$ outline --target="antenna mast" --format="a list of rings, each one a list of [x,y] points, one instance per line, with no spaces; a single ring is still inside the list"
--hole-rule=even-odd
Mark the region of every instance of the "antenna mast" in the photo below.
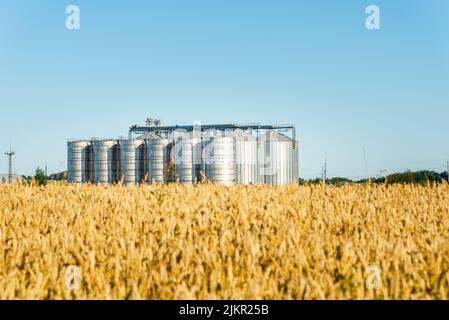
[[[324,177],[326,183],[327,180],[327,157],[325,160],[324,173]]]
[[[327,179],[327,157],[325,160],[324,167],[322,167],[322,177],[323,183],[326,183]]]
[[[5,155],[8,156],[9,160],[8,180],[9,185],[12,182],[13,178],[13,173],[12,158],[15,154],[16,153],[12,151],[12,148],[10,148],[9,152],[5,152]]]

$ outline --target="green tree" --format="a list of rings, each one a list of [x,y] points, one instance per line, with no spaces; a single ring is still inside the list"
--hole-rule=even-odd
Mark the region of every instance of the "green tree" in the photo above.
[[[4,177],[2,177],[1,183],[4,184],[6,184],[6,178]]]
[[[343,185],[348,183],[352,183],[352,180],[342,177],[335,177],[328,180],[328,183],[334,185]]]
[[[47,184],[48,178],[45,174],[45,172],[39,167],[38,167],[35,174],[34,179],[38,186],[46,185]]]

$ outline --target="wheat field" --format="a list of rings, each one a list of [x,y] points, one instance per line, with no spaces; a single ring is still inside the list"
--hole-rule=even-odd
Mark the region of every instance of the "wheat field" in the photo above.
[[[187,187],[178,185],[123,187],[49,185],[42,187],[17,184],[8,186],[4,184],[0,187],[0,299],[296,299],[449,299],[449,186],[445,184],[423,186],[403,185],[388,186],[352,185],[337,187],[320,185],[271,187],[265,186],[247,186],[225,187],[205,185]]]

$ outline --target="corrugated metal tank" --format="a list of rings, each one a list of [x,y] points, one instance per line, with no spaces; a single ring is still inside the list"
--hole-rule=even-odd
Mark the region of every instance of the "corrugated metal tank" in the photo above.
[[[194,168],[194,177],[193,177],[196,182],[202,182],[203,178],[203,175],[205,175],[205,167],[203,157],[204,157],[203,148],[203,138],[201,133],[199,132],[195,132],[191,134],[192,153]]]
[[[297,182],[298,152],[297,147],[297,142],[294,143],[293,140],[286,136],[274,131],[270,131],[259,137],[259,154],[261,179],[263,179],[264,183],[272,185],[283,185]]]
[[[214,136],[207,139],[204,145],[205,151],[205,168],[207,179],[214,184],[223,185],[234,185],[236,182],[236,150],[235,137],[230,135],[224,136],[218,135],[220,136]]]
[[[192,134],[184,134],[179,136],[175,137],[174,143],[174,147],[172,151],[172,157],[175,168],[175,181],[176,181],[182,184],[191,184],[195,182],[195,168],[193,154],[194,149],[193,147],[196,141],[192,140]]]
[[[292,163],[291,174],[291,182],[289,183],[299,183],[299,145],[297,141],[295,141],[294,145],[291,151],[291,159]]]
[[[74,183],[79,184],[87,182],[92,181],[92,142],[85,140],[80,140],[76,141],[70,141],[67,143],[68,157],[68,162],[67,160],[68,168],[68,183]]]
[[[117,140],[111,140],[107,139],[105,140],[99,140],[93,141],[93,182],[97,184],[108,184],[112,183],[117,182],[118,178],[119,166],[119,146]]]
[[[174,168],[173,163],[171,157],[171,153],[173,145],[173,140],[167,139],[157,138],[159,139],[152,139],[146,140],[146,144],[148,165],[148,181],[150,184],[154,182],[159,184],[166,182],[170,182],[174,180]]]
[[[236,163],[236,183],[244,185],[255,184],[259,183],[258,157],[257,140],[254,136],[245,132],[238,130],[234,131],[235,137]]]
[[[133,140],[120,140],[120,172],[121,176],[124,180],[124,185],[129,185],[138,184],[142,182],[146,175],[146,152],[145,141],[141,139],[135,139]]]
[[[94,154],[93,145],[92,141],[89,141],[89,145],[85,148],[85,150],[83,154],[83,164],[84,168],[83,171],[85,176],[84,177],[84,182],[88,182],[92,183],[93,182],[94,170]]]

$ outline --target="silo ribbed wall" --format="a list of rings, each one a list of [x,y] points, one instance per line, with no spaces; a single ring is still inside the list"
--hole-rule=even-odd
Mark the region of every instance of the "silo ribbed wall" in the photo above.
[[[162,183],[170,182],[174,180],[174,166],[171,157],[171,153],[173,145],[173,141],[170,139],[164,139],[156,139],[146,140],[147,155],[148,167],[148,182],[151,183],[155,182],[159,184]]]
[[[122,178],[125,185],[129,185],[138,184],[145,181],[143,181],[146,175],[146,149],[144,140],[120,140],[120,166],[121,168],[120,173]]]
[[[206,166],[205,164],[207,180],[214,184],[223,185],[234,185],[236,182],[236,161],[235,138],[231,136],[213,136],[205,145],[205,158]]]
[[[118,181],[118,176],[117,178],[118,171],[117,169],[118,165],[118,141],[114,140],[98,140],[93,142],[93,182],[97,184],[110,184]]]
[[[235,132],[236,165],[236,183],[244,185],[259,183],[258,158],[257,149],[257,142],[256,138],[249,134],[242,132]]]
[[[68,161],[67,160],[68,170],[68,182],[73,183],[79,184],[92,181],[92,145],[90,141],[81,140],[83,141],[72,141],[67,143]]]
[[[298,179],[298,151],[297,142],[287,137],[276,132],[268,132],[268,133],[260,137],[259,146],[260,172],[261,180],[270,185],[281,185],[297,183]]]
[[[175,169],[175,180],[182,184],[191,184],[195,182],[195,168],[193,154],[193,142],[190,137],[186,135],[187,136],[179,137],[175,140],[175,144],[172,153],[172,158],[174,163]]]

